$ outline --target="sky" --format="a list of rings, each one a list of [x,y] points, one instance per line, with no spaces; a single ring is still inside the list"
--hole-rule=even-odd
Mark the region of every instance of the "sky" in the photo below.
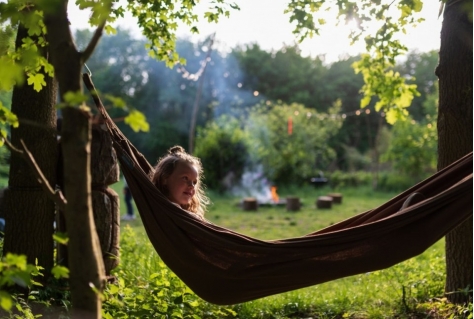
[[[185,37],[195,40],[202,39],[215,32],[216,42],[221,50],[228,50],[238,45],[253,43],[258,43],[263,50],[278,50],[284,45],[291,45],[298,42],[292,33],[293,27],[289,22],[289,15],[283,13],[288,0],[233,0],[240,6],[240,11],[232,10],[229,18],[222,17],[218,24],[204,22],[197,24],[200,34],[196,36],[188,32],[189,27],[183,26],[178,29],[178,37]],[[348,55],[355,55],[365,51],[363,42],[351,46],[348,38],[349,26],[337,26],[333,23],[328,23],[319,36],[304,40],[299,46],[303,55],[324,56],[327,63],[336,61]],[[411,50],[418,50],[422,52],[439,49],[442,17],[438,18],[439,1],[429,0],[424,0],[424,6],[420,16],[427,20],[414,29],[408,31],[407,35],[403,39],[403,43]],[[69,18],[73,29],[87,28],[88,13],[77,9],[74,5],[74,1],[70,1]],[[132,17],[127,17],[117,22],[120,26],[130,29],[136,36],[140,35],[137,25]],[[198,4],[197,11],[200,18],[210,2],[205,0]]]

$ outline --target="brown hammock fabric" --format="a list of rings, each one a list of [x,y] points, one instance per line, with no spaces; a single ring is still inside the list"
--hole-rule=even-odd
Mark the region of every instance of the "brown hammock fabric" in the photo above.
[[[458,225],[472,216],[473,203],[472,174],[472,152],[429,178],[400,194],[378,208],[365,212],[329,227],[302,237],[279,240],[260,240],[246,236],[199,219],[173,205],[160,193],[147,176],[152,167],[123,135],[110,118],[95,94],[96,103],[114,142],[123,173],[127,180],[148,236],[156,251],[169,268],[200,297],[209,302],[217,304],[234,304],[313,285],[348,276],[386,268],[420,254]],[[406,201],[412,197],[414,201]]]

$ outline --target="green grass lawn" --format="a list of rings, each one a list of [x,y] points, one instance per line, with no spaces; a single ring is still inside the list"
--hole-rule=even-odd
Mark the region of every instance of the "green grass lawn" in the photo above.
[[[314,286],[227,307],[219,307],[206,303],[195,295],[193,300],[198,304],[191,312],[195,318],[433,318],[444,318],[426,315],[432,308],[432,299],[442,297],[445,276],[444,261],[444,240],[440,240],[421,255],[384,270],[357,275]],[[333,204],[332,209],[316,209],[315,202],[317,197],[333,191],[327,188],[316,189],[308,186],[297,189],[279,190],[280,199],[289,196],[299,196],[303,204],[301,210],[289,213],[284,206],[259,207],[257,211],[244,211],[239,204],[242,198],[208,192],[212,203],[206,216],[213,223],[259,239],[277,239],[301,236],[318,230],[347,218],[374,208],[394,197],[396,193],[387,193],[375,192],[368,188],[336,190],[344,195],[342,204]],[[148,287],[147,278],[170,272],[162,263],[148,241],[139,218],[133,221],[122,222],[122,262],[118,271],[126,282],[133,286],[141,279]],[[121,195],[121,183],[113,186]],[[175,283],[182,291],[184,284]],[[122,199],[122,214],[125,213]]]

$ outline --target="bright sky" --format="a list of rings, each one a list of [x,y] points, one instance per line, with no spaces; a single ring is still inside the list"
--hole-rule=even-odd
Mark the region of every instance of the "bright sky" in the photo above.
[[[293,28],[289,21],[289,15],[283,13],[288,0],[234,0],[240,7],[240,11],[232,10],[229,18],[222,17],[218,24],[211,24],[204,22],[197,24],[201,34],[197,36],[191,36],[187,27],[180,28],[178,35],[182,37],[192,37],[192,39],[201,39],[216,32],[216,42],[221,44],[221,48],[228,49],[234,47],[239,44],[258,43],[263,50],[280,49],[285,44],[291,45],[295,43],[296,39],[292,32]],[[364,51],[364,43],[351,46],[347,37],[349,33],[348,28],[344,26],[337,26],[333,23],[328,23],[326,28],[322,31],[320,36],[316,36],[312,39],[307,39],[300,43],[300,47],[304,55],[325,55],[326,62],[333,62],[346,55],[355,55]],[[415,49],[424,52],[439,49],[442,18],[438,19],[439,1],[429,0],[424,0],[424,6],[420,16],[427,19],[416,28],[409,31],[403,42],[410,50]],[[70,17],[72,28],[85,28],[88,14],[73,8],[74,2],[70,1]],[[136,22],[131,17],[120,20],[119,25],[130,29],[139,33]],[[205,0],[197,6],[200,18],[208,5],[209,1]]]

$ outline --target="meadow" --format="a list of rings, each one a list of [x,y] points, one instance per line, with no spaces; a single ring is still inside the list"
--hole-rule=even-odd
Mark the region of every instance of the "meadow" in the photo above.
[[[266,319],[287,318],[446,318],[472,318],[472,303],[466,306],[457,306],[447,303],[443,296],[445,275],[444,244],[443,239],[418,256],[387,269],[353,276],[314,286],[235,305],[218,306],[207,303],[190,291],[162,262],[147,239],[141,221],[139,217],[133,221],[121,222],[121,265],[113,272],[119,281],[107,289],[104,307],[104,318],[258,318]],[[342,204],[333,205],[331,209],[316,209],[315,202],[317,197],[333,191],[328,188],[308,187],[282,189],[278,191],[281,199],[287,196],[299,196],[303,204],[298,212],[288,212],[284,206],[260,206],[257,211],[244,211],[239,204],[243,198],[209,192],[212,203],[206,217],[214,223],[260,239],[279,239],[305,235],[367,210],[375,208],[396,195],[396,193],[376,192],[364,187],[336,190],[344,195]],[[111,186],[121,195],[121,182]],[[125,206],[122,199],[122,215]]]

